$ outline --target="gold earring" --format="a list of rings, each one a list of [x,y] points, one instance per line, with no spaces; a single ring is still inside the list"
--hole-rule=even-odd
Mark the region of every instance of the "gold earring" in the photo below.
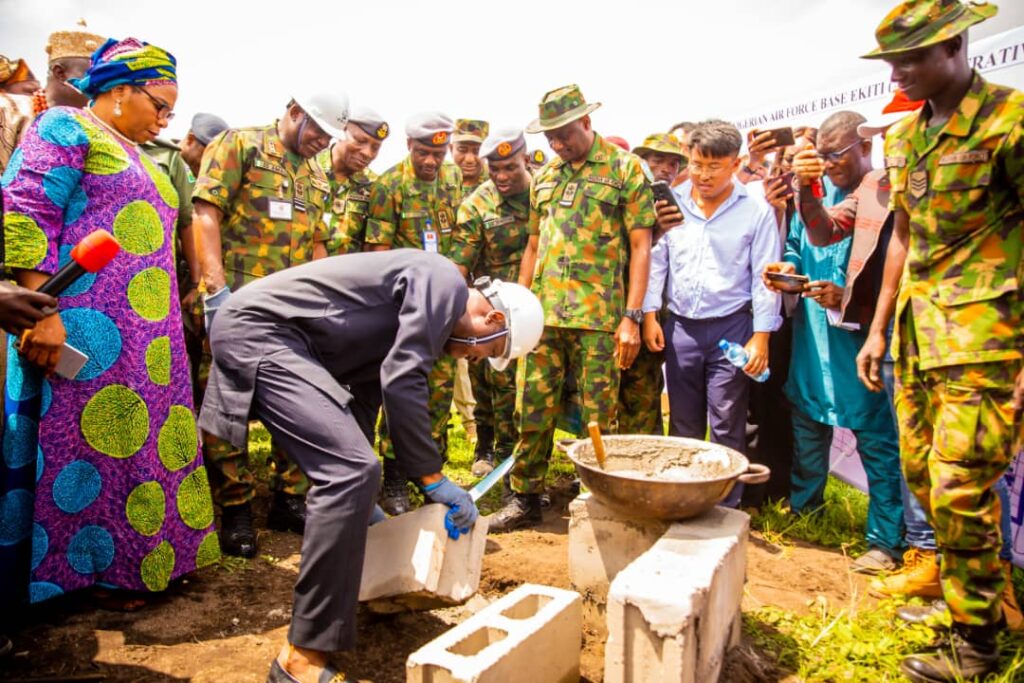
[[[115,106],[113,110],[113,113],[115,117],[119,117],[122,115],[122,111],[120,101],[116,101]]]

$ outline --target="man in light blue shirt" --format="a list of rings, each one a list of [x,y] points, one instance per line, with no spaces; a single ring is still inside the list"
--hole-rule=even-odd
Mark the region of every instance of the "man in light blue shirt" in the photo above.
[[[667,231],[652,250],[648,288],[644,303],[644,341],[652,352],[664,351],[670,410],[671,435],[703,439],[710,423],[711,441],[744,452],[749,376],[759,376],[767,367],[769,335],[781,325],[780,296],[767,288],[759,277],[765,266],[779,259],[781,246],[774,210],[763,198],[750,194],[733,177],[739,166],[742,138],[737,128],[723,121],[709,121],[699,124],[691,135],[690,179],[674,190],[682,213],[667,202],[657,202],[659,228]],[[722,339],[744,345],[750,360],[742,370],[728,362],[717,344]],[[668,316],[664,330],[656,318],[667,286]],[[738,502],[742,487],[737,485],[725,504]]]

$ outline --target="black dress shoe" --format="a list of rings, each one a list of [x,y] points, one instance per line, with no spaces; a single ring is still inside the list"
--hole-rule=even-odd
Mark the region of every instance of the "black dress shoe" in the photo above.
[[[301,495],[292,495],[281,492],[275,492],[273,501],[268,514],[267,523],[267,528],[278,531],[288,531],[300,534],[304,532],[306,512],[306,506],[305,497]]]
[[[256,538],[253,528],[251,506],[249,502],[240,505],[224,506],[222,512],[220,535],[220,543],[223,554],[247,558],[255,557],[257,550]]]

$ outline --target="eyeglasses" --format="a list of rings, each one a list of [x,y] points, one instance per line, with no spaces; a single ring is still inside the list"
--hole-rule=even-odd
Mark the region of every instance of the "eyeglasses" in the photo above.
[[[143,93],[151,102],[156,110],[158,119],[163,119],[170,122],[175,116],[175,112],[173,111],[171,106],[164,101],[150,94],[148,91],[141,87],[136,87],[135,90]]]
[[[821,154],[822,158],[826,161],[838,162],[847,151],[864,141],[859,139],[841,150],[833,152],[823,153]]]

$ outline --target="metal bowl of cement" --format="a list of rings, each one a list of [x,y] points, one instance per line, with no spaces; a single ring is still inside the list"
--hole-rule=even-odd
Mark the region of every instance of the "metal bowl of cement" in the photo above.
[[[591,439],[561,441],[558,445],[574,464],[584,485],[603,503],[624,516],[665,520],[679,520],[700,515],[727,497],[737,482],[752,484],[764,483],[769,479],[770,469],[762,465],[750,463],[745,456],[731,449],[707,442],[688,438],[656,436],[623,435],[602,437],[606,453],[605,470],[598,466]]]

